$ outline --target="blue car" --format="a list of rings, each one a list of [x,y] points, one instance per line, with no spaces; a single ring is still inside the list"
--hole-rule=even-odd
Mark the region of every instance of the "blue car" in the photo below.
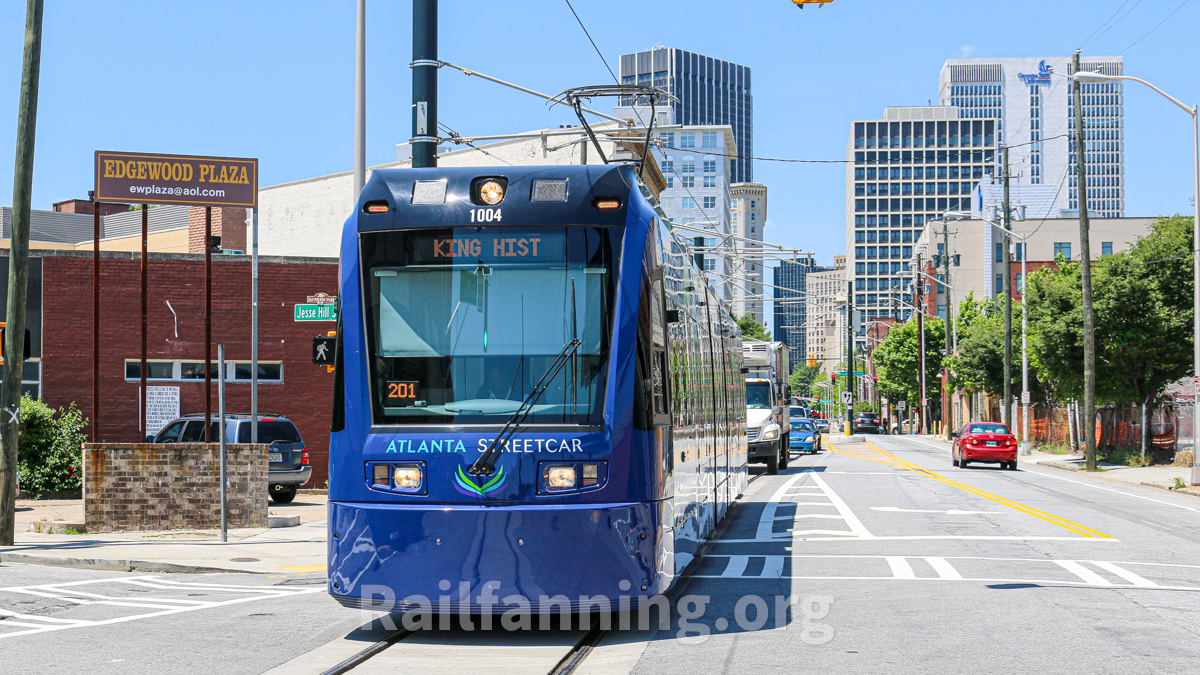
[[[814,454],[821,450],[821,442],[822,434],[812,419],[800,417],[793,417],[791,421],[790,446],[793,451],[810,453]]]

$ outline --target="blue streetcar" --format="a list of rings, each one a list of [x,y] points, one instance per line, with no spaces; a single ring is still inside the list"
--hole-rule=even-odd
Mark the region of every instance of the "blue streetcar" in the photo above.
[[[343,231],[329,490],[328,592],[346,606],[413,609],[485,612],[538,607],[551,598],[557,611],[576,611],[591,596],[632,602],[667,591],[747,483],[747,453],[741,339],[737,324],[647,198],[632,166],[382,169],[373,173]]]

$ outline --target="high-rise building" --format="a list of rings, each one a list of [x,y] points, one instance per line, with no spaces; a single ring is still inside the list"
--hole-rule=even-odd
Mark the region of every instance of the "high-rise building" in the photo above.
[[[807,295],[806,276],[811,273],[829,269],[817,265],[814,258],[810,255],[791,261],[782,261],[773,271],[774,300],[773,305],[773,332],[775,340],[784,342],[788,345],[793,361],[793,365],[803,365],[810,351],[807,347]]]
[[[1078,209],[1077,175],[1074,165],[1074,113],[1071,79],[1071,56],[1046,57],[946,60],[938,80],[941,105],[955,107],[961,120],[997,119],[996,143],[1010,146],[1011,183],[1026,185],[1047,184],[1056,187],[1056,213]],[[1082,84],[1090,215],[1097,217],[1124,217],[1123,91],[1121,81]],[[1081,69],[1112,75],[1122,75],[1122,57],[1097,56],[1081,58]]]
[[[735,314],[739,317],[751,313],[757,322],[764,323],[763,261],[759,255],[762,250],[761,244],[767,216],[767,187],[760,183],[736,183],[730,186],[731,208],[730,223],[735,251],[747,255],[735,255],[732,264],[730,285]]]
[[[854,304],[859,332],[870,320],[892,316],[892,299],[907,301],[903,288],[911,277],[908,267],[914,244],[926,222],[952,210],[971,211],[973,186],[995,172],[996,119],[960,119],[958,108],[946,106],[927,107],[888,107],[882,120],[852,121],[847,153],[846,196],[847,269],[854,284]],[[900,313],[906,319],[909,310]]]
[[[737,155],[731,170],[731,182],[751,182],[753,178],[752,158],[753,150],[753,116],[750,68],[678,49],[658,46],[649,51],[622,55],[620,59],[620,79],[623,84],[639,84],[657,87],[677,98],[668,103],[673,112],[676,123],[687,125],[730,125],[733,130]],[[633,105],[636,101],[622,100],[621,105]],[[677,149],[685,151],[693,146],[679,145]]]
[[[736,268],[728,243],[731,230],[731,186],[729,178],[734,150],[733,132],[729,125],[677,125],[670,110],[658,110],[654,125],[663,129],[655,134],[659,143],[652,145],[652,157],[658,162],[667,185],[659,196],[660,204],[669,219],[680,227],[680,235],[701,249],[704,269],[709,273],[710,281],[724,299],[729,300],[733,298],[733,283],[727,280]],[[650,119],[650,108],[643,106],[619,106],[614,109],[614,116],[643,124]]]
[[[845,301],[847,289],[846,266],[846,255],[834,256],[834,268],[808,273],[805,278],[806,300],[805,304],[806,324],[805,357],[817,360],[824,373],[829,373],[839,360],[844,360],[844,351],[840,328],[843,311],[839,308]],[[797,362],[801,357],[793,357]]]

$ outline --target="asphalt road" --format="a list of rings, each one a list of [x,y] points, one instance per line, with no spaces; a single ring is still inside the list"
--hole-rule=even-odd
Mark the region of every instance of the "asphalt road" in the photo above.
[[[577,672],[673,673],[818,671],[929,672],[1193,672],[1200,659],[1200,499],[1036,467],[1007,472],[988,465],[952,468],[947,447],[916,438],[881,436],[860,444],[837,443],[819,455],[794,457],[790,468],[776,476],[757,475],[704,556],[670,595],[671,611],[666,629],[612,630]],[[20,565],[0,565],[0,671],[6,673],[319,672],[379,636],[354,630],[374,616],[341,608],[326,597],[318,579],[256,575],[160,575],[120,574]],[[362,667],[362,672],[522,672],[547,670],[575,641],[574,632],[422,631]]]

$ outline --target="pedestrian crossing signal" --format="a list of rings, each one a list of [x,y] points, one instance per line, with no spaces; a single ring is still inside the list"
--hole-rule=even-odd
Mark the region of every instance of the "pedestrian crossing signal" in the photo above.
[[[334,362],[334,350],[336,338],[336,334],[332,333],[325,336],[317,336],[313,338],[313,351],[312,362],[316,365],[323,365],[332,367]]]
[[[7,333],[6,322],[0,322],[0,365],[4,364],[7,353],[6,339]],[[28,328],[24,330],[23,353],[23,358],[28,360],[31,356],[31,334]]]

